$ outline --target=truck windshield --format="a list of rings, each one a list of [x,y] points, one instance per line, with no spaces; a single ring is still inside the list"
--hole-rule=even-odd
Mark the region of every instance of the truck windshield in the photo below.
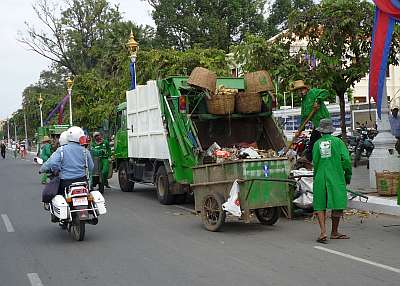
[[[120,130],[125,130],[127,128],[126,113],[126,109],[122,109],[124,110],[119,111],[117,115],[117,129]]]

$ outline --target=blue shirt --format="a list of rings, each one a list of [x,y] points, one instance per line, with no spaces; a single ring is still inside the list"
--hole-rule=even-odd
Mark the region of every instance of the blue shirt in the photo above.
[[[392,135],[396,137],[400,137],[400,118],[398,117],[394,118],[391,114],[389,117],[390,127],[391,125],[391,131]]]
[[[83,147],[77,143],[71,142],[68,144],[58,148],[46,162],[41,167],[40,171],[43,172],[51,170],[60,170],[60,178],[64,180],[77,179],[86,176],[86,166],[91,173],[94,167],[92,158],[90,152]]]

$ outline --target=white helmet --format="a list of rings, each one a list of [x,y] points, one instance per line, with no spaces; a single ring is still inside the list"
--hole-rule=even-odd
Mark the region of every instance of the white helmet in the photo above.
[[[68,141],[71,142],[79,143],[79,139],[83,136],[85,136],[84,131],[83,132],[82,128],[75,126],[71,126],[67,131],[68,134],[67,135]]]
[[[64,145],[68,144],[68,131],[65,131],[61,133],[59,138],[59,142],[60,146],[64,146]]]

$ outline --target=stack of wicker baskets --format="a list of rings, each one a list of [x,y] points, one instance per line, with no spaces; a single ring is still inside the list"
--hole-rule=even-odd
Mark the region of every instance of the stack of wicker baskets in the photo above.
[[[256,92],[239,92],[236,96],[236,108],[237,112],[246,114],[251,113],[257,113],[261,111],[262,103],[260,94]]]
[[[398,192],[400,192],[400,172],[394,172],[385,171],[381,172],[376,172],[376,179],[377,191],[379,195],[384,196],[393,196],[397,195]]]
[[[214,95],[211,95],[211,98],[207,99],[207,107],[208,111],[210,114],[219,115],[223,115],[230,114],[234,113],[235,105],[235,97],[237,93],[237,89],[227,89],[222,86],[220,86]]]

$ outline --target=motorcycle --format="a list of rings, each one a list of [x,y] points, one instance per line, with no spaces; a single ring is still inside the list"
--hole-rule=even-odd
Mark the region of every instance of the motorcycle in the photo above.
[[[85,224],[97,225],[98,221],[98,217],[107,213],[105,203],[105,199],[99,191],[93,191],[89,192],[88,186],[86,182],[76,182],[67,187],[64,192],[64,195],[56,195],[49,204],[45,204],[45,209],[50,212],[51,218],[51,222],[55,223],[59,223],[61,228],[66,230],[71,233],[74,239],[78,241],[84,240],[85,234]]]
[[[377,132],[376,130],[367,128],[366,125],[357,122],[358,127],[356,129],[359,136],[357,139],[357,143],[355,147],[355,152],[353,164],[354,167],[357,167],[362,157],[364,157],[368,159],[372,153],[374,148],[374,145],[372,141],[375,136],[376,136]],[[369,162],[368,160],[367,167],[368,169],[369,167]]]
[[[304,134],[302,134],[294,141],[292,146],[294,151],[296,151],[296,153],[298,157],[302,157],[303,156],[309,142],[309,137]]]

